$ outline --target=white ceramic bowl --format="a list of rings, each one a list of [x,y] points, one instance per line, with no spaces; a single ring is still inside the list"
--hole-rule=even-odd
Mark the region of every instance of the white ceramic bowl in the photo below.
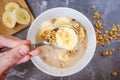
[[[76,64],[75,65],[68,68],[61,69],[52,67],[49,66],[42,61],[39,56],[35,57],[34,57],[31,59],[35,66],[42,71],[50,75],[55,76],[66,76],[71,75],[80,71],[89,63],[93,56],[95,51],[96,45],[96,37],[94,29],[92,25],[88,19],[81,13],[80,12],[70,8],[60,7],[56,8],[50,9],[44,12],[37,17],[30,27],[29,31],[28,32],[27,39],[31,41],[33,43],[35,43],[35,39],[36,33],[38,30],[42,22],[43,22],[50,19],[60,16],[67,16],[77,20],[78,21],[83,25],[86,30],[88,38],[88,46],[85,54],[83,58]]]

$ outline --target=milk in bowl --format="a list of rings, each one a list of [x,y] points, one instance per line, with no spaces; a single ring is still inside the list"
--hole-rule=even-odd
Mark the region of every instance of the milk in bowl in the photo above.
[[[53,45],[46,45],[39,47],[41,49],[41,53],[39,57],[41,58],[43,62],[49,66],[57,68],[67,68],[72,66],[79,62],[83,57],[85,55],[88,43],[88,39],[85,28],[81,25],[81,23],[74,19],[70,17],[66,16],[60,16],[53,18],[49,20],[43,21],[39,28],[39,30],[37,32],[35,42],[38,43],[39,43],[43,41],[47,41]]]

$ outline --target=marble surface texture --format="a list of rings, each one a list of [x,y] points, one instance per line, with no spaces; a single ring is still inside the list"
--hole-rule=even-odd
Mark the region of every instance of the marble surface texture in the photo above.
[[[111,48],[119,48],[120,46],[120,42],[112,41],[110,46],[104,47],[97,47],[97,52],[94,56],[90,63],[81,71],[73,75],[65,77],[56,77],[48,75],[39,70],[35,67],[31,61],[16,66],[11,69],[7,77],[7,80],[120,80],[120,51],[118,51],[116,50],[112,56],[104,57],[101,56],[101,52],[104,50]],[[77,10],[84,14],[93,24],[92,17],[93,13],[97,11],[101,12],[103,16],[103,18],[102,22],[108,24],[104,28],[103,30],[111,29],[109,28],[113,25],[111,24],[120,24],[120,0],[26,0],[26,2],[31,10],[35,18],[43,12],[49,9],[56,7],[69,7]],[[22,39],[26,39],[27,32],[29,28],[27,28],[15,34],[14,36],[16,36]],[[118,72],[118,76],[114,77],[111,76],[111,72],[113,71],[117,71]],[[93,4],[97,7],[94,9],[90,8]]]

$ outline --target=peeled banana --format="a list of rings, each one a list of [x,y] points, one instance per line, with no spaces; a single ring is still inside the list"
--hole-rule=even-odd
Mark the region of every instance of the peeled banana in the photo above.
[[[25,25],[28,25],[30,21],[30,16],[28,12],[24,9],[20,8],[18,8],[14,10],[13,13],[14,16],[17,23]]]
[[[74,49],[74,48],[76,45],[78,41],[78,37],[74,30],[70,28],[66,27],[62,27],[57,31],[56,36],[56,41],[59,47],[60,46],[62,48],[67,49],[65,50],[70,50]]]
[[[9,28],[14,28],[15,27],[16,21],[12,14],[13,13],[11,13],[7,11],[6,11],[3,13],[2,20],[5,26],[7,26]]]
[[[58,17],[55,22],[54,25],[57,26],[70,25],[71,23],[71,19],[65,16],[61,17]]]
[[[6,3],[5,10],[11,12],[17,8],[21,8],[20,7],[17,3],[13,2],[11,2],[7,4]]]

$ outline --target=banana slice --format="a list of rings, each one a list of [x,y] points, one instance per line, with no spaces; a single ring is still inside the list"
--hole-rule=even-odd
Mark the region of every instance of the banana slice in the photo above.
[[[11,12],[17,8],[21,8],[20,7],[17,3],[13,2],[11,2],[7,4],[6,3],[5,10]]]
[[[37,41],[38,42],[40,42],[48,38],[50,33],[51,33],[52,28],[53,30],[53,25],[50,21],[46,21],[42,23],[38,32]]]
[[[43,29],[40,33],[41,40],[45,40],[49,35],[51,31],[51,28],[45,28],[47,29]]]
[[[53,28],[52,29],[53,25],[51,22],[47,21],[46,21],[44,22],[43,22],[40,28],[40,32],[41,38],[42,36],[44,40],[50,33]]]
[[[67,27],[62,27],[57,31],[56,36],[56,41],[59,47],[60,45],[60,47],[65,49],[68,50],[72,50],[76,45],[78,41],[78,37],[74,30]]]
[[[6,27],[10,28],[14,28],[16,23],[16,21],[11,12],[6,11],[3,13],[2,20],[3,22]]]
[[[71,25],[65,25],[60,27],[68,27],[72,29],[77,33],[79,32]]]
[[[15,18],[17,22],[17,23],[25,25],[28,25],[30,21],[30,16],[28,12],[27,11],[27,10],[20,8],[16,8],[13,12]]]
[[[40,28],[43,29],[48,27],[52,28],[53,26],[53,25],[50,21],[46,21],[42,23]]]
[[[64,53],[59,53],[58,58],[63,61],[66,61],[70,59],[70,57]]]
[[[85,33],[84,28],[80,26],[79,34],[79,38],[82,39],[86,38],[85,37]]]
[[[71,23],[71,19],[65,16],[61,17],[58,17],[55,22],[54,25],[57,26],[70,25]]]
[[[36,37],[36,42],[39,43],[44,40],[48,38],[51,31],[52,30],[48,28],[41,31],[38,31],[38,33]]]
[[[51,29],[47,28],[48,29],[39,30],[36,37],[36,42],[39,43],[44,40],[48,38],[51,31]]]

